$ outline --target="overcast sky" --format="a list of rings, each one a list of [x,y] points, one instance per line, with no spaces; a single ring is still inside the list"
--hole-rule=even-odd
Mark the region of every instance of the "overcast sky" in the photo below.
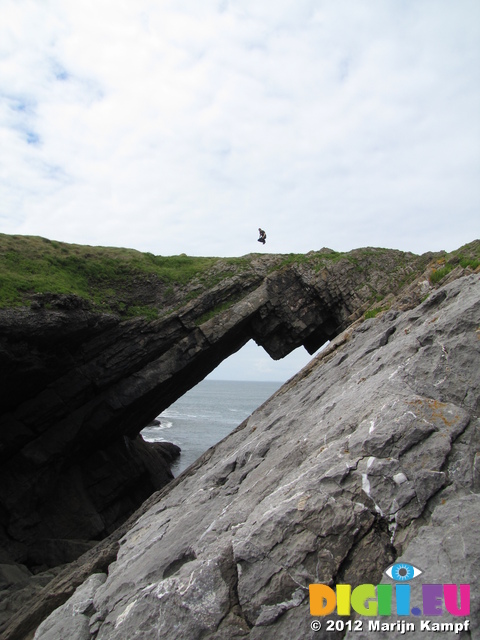
[[[479,236],[480,170],[480,1],[474,0],[135,0],[0,0],[0,232],[33,235],[82,244],[129,247],[162,255],[240,256],[252,252],[301,253],[328,247],[341,252],[370,245],[418,252],[455,249]],[[268,231],[265,248],[256,242],[258,226]]]

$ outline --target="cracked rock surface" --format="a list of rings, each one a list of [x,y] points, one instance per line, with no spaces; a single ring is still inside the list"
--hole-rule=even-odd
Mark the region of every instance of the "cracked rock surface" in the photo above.
[[[0,309],[0,553],[0,561],[26,566],[32,572],[65,564],[81,556],[89,544],[104,539],[124,523],[148,497],[171,481],[170,461],[179,453],[178,448],[145,442],[139,434],[157,416],[251,339],[277,360],[301,345],[311,354],[362,315],[372,302],[405,289],[405,283],[423,275],[434,254],[415,255],[403,252],[369,248],[337,258],[328,248],[319,252],[314,262],[288,265],[280,255],[247,260],[249,266],[232,273],[218,262],[209,275],[216,284],[208,287],[197,278],[176,292],[170,302],[160,303],[166,286],[160,282],[130,284],[141,299],[158,300],[157,320],[140,317],[125,319],[102,311],[73,294],[38,294],[29,307]],[[0,634],[4,621],[0,610]]]
[[[152,506],[122,538],[116,561],[110,565],[105,581],[98,580],[87,607],[81,608],[82,635],[85,640],[236,638],[288,640],[295,638],[341,638],[346,632],[310,631],[309,583],[350,584],[389,582],[382,572],[398,558],[422,568],[422,582],[478,585],[480,568],[479,497],[480,276],[474,275],[456,280],[410,311],[390,311],[344,331],[328,348],[227,437],[167,489],[162,500]],[[67,624],[76,612],[70,601],[48,619],[48,624]],[[480,629],[479,591],[471,588],[471,628]],[[34,640],[49,640],[48,632],[39,627]],[[375,637],[397,638],[393,631]],[[372,637],[351,632],[351,638]],[[435,637],[426,631],[421,638]]]

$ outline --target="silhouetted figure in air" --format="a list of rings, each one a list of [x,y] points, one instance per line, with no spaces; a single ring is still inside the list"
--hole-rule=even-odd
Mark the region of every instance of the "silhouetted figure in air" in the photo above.
[[[260,228],[257,230],[259,231],[259,235],[258,242],[260,242],[263,244],[265,244],[266,240],[266,232]]]

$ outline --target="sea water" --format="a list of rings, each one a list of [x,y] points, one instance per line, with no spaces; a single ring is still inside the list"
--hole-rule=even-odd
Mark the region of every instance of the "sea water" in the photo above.
[[[160,422],[159,426],[149,426],[142,430],[142,435],[148,442],[171,442],[181,447],[181,455],[171,468],[175,477],[191,464],[203,453],[230,433],[257,408],[280,388],[282,382],[268,382],[204,380],[188,392],[157,417]]]

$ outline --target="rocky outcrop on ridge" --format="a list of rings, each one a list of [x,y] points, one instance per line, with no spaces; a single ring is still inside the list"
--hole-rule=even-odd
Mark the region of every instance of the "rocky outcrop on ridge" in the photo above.
[[[478,450],[480,395],[480,275],[460,278],[434,292],[422,304],[404,312],[395,307],[375,318],[348,326],[324,351],[231,434],[163,490],[151,498],[143,515],[123,529],[116,560],[81,583],[74,597],[54,612],[37,630],[34,640],[52,640],[63,636],[87,640],[234,638],[266,639],[372,637],[367,633],[311,631],[308,592],[309,583],[350,584],[389,582],[382,572],[396,559],[416,565],[423,570],[422,583],[471,583],[471,629],[480,629],[479,591],[480,547],[477,529],[480,514]],[[15,624],[5,631],[7,640],[21,637]],[[375,633],[375,638],[397,638],[402,632]],[[436,638],[435,632],[422,632],[421,638]],[[106,553],[105,541],[96,552]],[[453,619],[445,612],[441,622]]]

